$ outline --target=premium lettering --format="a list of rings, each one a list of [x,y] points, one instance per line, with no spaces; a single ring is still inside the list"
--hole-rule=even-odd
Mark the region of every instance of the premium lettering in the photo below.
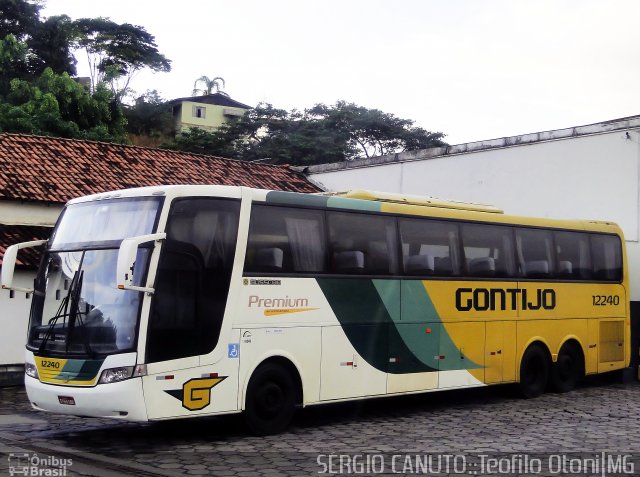
[[[306,298],[291,298],[287,296],[280,298],[261,298],[256,295],[249,296],[248,307],[267,308],[285,308],[308,307],[310,301]]]
[[[549,310],[555,309],[556,305],[556,297],[555,290],[551,289],[542,289],[532,290],[513,288],[474,288],[458,288],[456,291],[456,309],[459,311],[468,311],[472,310],[479,311],[512,310],[538,310],[542,309]]]

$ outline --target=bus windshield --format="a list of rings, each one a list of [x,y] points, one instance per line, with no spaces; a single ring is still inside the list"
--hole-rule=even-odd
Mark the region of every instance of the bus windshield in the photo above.
[[[142,293],[137,291],[119,290],[116,286],[116,269],[119,244],[125,238],[154,232],[161,200],[155,199],[123,199],[75,204],[67,208],[53,233],[50,246],[36,280],[29,329],[28,345],[30,349],[46,354],[96,356],[135,350]],[[133,283],[143,283],[146,277],[151,248],[139,248]]]
[[[50,246],[50,250],[66,250],[110,246],[118,246],[124,238],[153,233],[158,211],[161,203],[161,198],[132,198],[130,199],[116,199],[86,202],[71,205],[66,208],[52,235]]]

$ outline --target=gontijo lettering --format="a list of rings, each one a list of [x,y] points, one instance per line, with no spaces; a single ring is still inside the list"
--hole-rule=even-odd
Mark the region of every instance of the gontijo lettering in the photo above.
[[[556,307],[556,297],[555,290],[551,289],[537,289],[533,294],[529,293],[527,289],[509,288],[458,288],[455,293],[456,307],[457,311],[468,311],[473,310],[477,311],[512,310],[518,309],[518,302],[521,310],[538,310],[540,309],[551,310]]]

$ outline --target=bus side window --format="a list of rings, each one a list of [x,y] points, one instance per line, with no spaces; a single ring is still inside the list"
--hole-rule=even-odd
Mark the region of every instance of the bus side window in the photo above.
[[[622,257],[620,240],[618,236],[601,234],[592,234],[591,238],[594,278],[595,280],[612,281],[620,281],[622,278]]]
[[[517,228],[516,231],[516,248],[521,276],[528,278],[550,278],[555,276],[555,258],[552,253],[552,235],[550,230]]]
[[[556,261],[558,265],[557,275],[560,279],[583,280],[591,279],[593,274],[591,259],[589,235],[581,232],[559,231],[554,231],[554,236],[556,251]]]
[[[461,229],[462,241],[468,275],[474,277],[492,277],[507,278],[516,276],[515,256],[513,242],[513,232],[511,227],[498,225],[462,224]]]
[[[403,264],[405,275],[420,276],[455,276],[460,274],[459,241],[458,224],[451,222],[433,220],[401,218],[399,222],[400,235],[402,244]]]
[[[331,211],[327,214],[328,220],[330,247],[330,271],[334,273],[351,274],[383,275],[396,274],[399,270],[398,262],[396,222],[396,218],[370,214],[363,214]]]
[[[251,222],[245,262],[245,271],[251,273],[320,273],[326,271],[326,255],[324,217],[324,213],[318,210],[283,207],[255,204],[251,213]]]

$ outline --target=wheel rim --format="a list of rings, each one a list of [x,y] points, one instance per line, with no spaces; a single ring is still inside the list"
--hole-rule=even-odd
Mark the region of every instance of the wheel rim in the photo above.
[[[277,417],[282,410],[285,402],[285,398],[283,390],[277,383],[271,382],[263,383],[256,395],[256,409],[259,416],[266,419]]]

